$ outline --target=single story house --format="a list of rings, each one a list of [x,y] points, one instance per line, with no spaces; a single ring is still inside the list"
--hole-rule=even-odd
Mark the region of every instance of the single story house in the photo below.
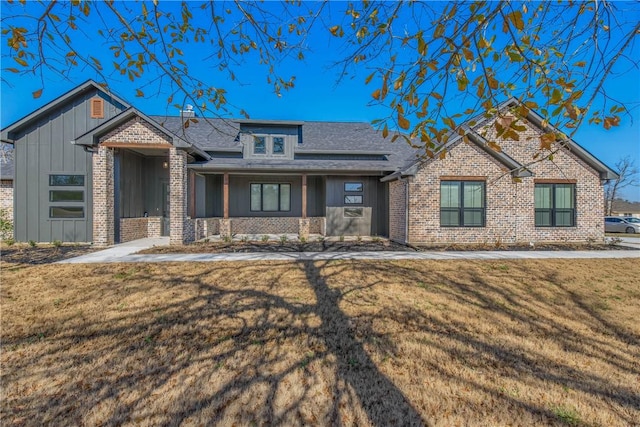
[[[453,134],[447,143],[445,159],[426,158],[399,138],[394,144],[366,123],[218,119],[197,117],[188,108],[175,117],[149,116],[94,82],[88,81],[1,130],[1,140],[15,146],[14,214],[15,240],[91,242],[101,247],[149,236],[169,235],[171,244],[181,244],[214,235],[270,234],[386,236],[395,241],[412,244],[571,241],[603,238],[603,183],[618,175],[572,140],[549,161],[532,162],[539,147],[541,134],[551,131],[539,115],[530,110],[520,141],[500,140],[501,152],[489,147],[491,118],[466,127],[466,138]],[[519,105],[513,98],[499,107],[506,109]]]

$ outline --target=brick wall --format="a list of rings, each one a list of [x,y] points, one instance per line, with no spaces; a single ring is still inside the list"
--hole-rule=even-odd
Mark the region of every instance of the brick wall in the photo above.
[[[190,232],[189,234],[193,234],[193,228],[191,223],[187,224],[187,167],[187,153],[172,147],[169,151],[170,177],[170,244],[183,244],[189,236],[184,231]],[[191,236],[192,241],[194,236]]]
[[[113,168],[114,160],[113,153],[110,149],[103,147],[99,147],[92,157],[93,166],[93,243],[97,246],[108,246],[114,244],[114,185]]]
[[[309,217],[309,233],[312,234],[316,234],[325,235],[326,225],[326,218],[324,217]]]
[[[239,217],[237,218],[231,218],[231,230],[232,234],[298,234],[299,230],[299,217]]]
[[[137,117],[136,117],[118,127],[101,138],[100,137],[100,142],[149,144],[170,144],[171,142],[168,137],[154,127]]]
[[[397,180],[389,183],[389,238],[392,240],[404,243],[406,240],[405,232],[406,234],[405,210],[406,206],[406,182]]]
[[[409,242],[418,244],[441,243],[498,243],[561,241],[583,241],[590,238],[600,240],[604,237],[603,222],[603,189],[597,173],[565,149],[555,155],[554,161],[542,161],[528,166],[535,176],[522,178],[520,183],[514,182],[505,167],[475,145],[461,142],[452,148],[445,160],[428,160],[409,182]],[[440,176],[486,176],[486,227],[440,227]],[[551,228],[535,227],[534,216],[534,185],[536,179],[576,180],[576,199],[577,223],[575,227],[557,227]],[[519,141],[499,141],[504,152],[519,162],[525,164],[532,162],[534,154],[539,146],[539,132],[534,126],[529,126]],[[390,217],[391,233],[395,233],[393,222],[394,215],[391,211],[395,205],[393,185],[390,185]],[[485,137],[490,141],[493,134],[489,130]]]
[[[161,237],[162,233],[161,234],[162,228],[162,222],[163,218],[158,216],[148,217],[147,232],[147,236],[151,238]]]
[[[143,217],[141,218],[120,218],[120,242],[122,243],[144,238],[148,237],[148,218]]]
[[[5,210],[5,216],[3,219],[13,222],[13,181],[9,180],[0,180],[0,209]],[[12,232],[3,237],[9,238],[13,238],[13,232]]]

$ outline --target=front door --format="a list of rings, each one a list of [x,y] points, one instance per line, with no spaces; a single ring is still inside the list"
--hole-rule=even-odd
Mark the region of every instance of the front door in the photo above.
[[[163,181],[162,186],[162,225],[161,236],[170,236],[170,188],[169,183]]]

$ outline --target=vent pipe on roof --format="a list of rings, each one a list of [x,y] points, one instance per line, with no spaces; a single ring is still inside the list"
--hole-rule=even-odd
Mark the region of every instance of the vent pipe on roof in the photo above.
[[[195,113],[193,105],[187,104],[186,103],[183,110],[180,110],[181,117],[184,118],[190,118],[195,117]]]

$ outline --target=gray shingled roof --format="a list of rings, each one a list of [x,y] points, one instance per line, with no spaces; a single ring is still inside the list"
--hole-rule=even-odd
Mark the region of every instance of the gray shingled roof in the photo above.
[[[253,159],[220,158],[209,161],[195,164],[189,164],[191,168],[197,171],[198,169],[210,171],[231,171],[239,169],[257,171],[276,171],[297,172],[301,171],[310,172],[314,171],[319,172],[347,173],[354,172],[364,172],[378,174],[392,172],[398,169],[398,165],[390,161],[376,160],[369,160],[365,161],[359,160],[309,160],[305,159],[293,160]]]
[[[240,128],[239,122],[232,120],[227,120],[216,118],[208,118],[196,117],[197,123],[190,122],[188,128],[183,128],[183,119],[179,117],[155,116],[149,117],[169,131],[206,151],[214,151],[215,149],[236,148],[242,147],[239,142],[235,140]]]
[[[302,143],[295,147],[295,153],[315,152],[338,153],[386,153],[389,161],[335,160],[314,160],[300,159],[293,161],[302,170],[316,169],[321,170],[339,169],[344,170],[383,170],[392,171],[405,166],[409,162],[415,161],[416,150],[412,148],[401,138],[392,143],[390,138],[386,139],[368,123],[300,121],[302,129]],[[196,117],[197,123],[190,122],[188,129],[182,126],[183,122],[180,117],[151,116],[151,118],[172,132],[206,151],[212,151],[230,149],[241,149],[241,143],[235,139],[244,120]],[[277,169],[291,169],[292,161],[284,162],[273,160],[216,159],[208,163],[212,167],[218,168],[237,167]],[[262,121],[252,120],[251,125],[259,123],[270,125],[278,125],[282,123],[277,121]]]

